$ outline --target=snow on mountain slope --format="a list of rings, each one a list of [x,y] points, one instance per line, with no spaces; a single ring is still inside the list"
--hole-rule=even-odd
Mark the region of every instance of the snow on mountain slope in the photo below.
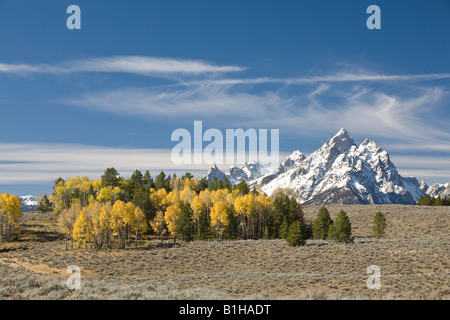
[[[212,165],[205,177],[208,183],[209,184],[215,176],[219,181],[225,177],[229,180],[232,185],[240,182],[244,180],[247,181],[252,181],[257,179],[263,176],[271,173],[271,171],[263,166],[259,163],[255,161],[251,161],[248,163],[243,163],[240,167],[236,166],[230,166],[224,173],[218,169],[217,165]]]
[[[287,188],[293,191],[300,203],[317,205],[334,203],[347,204],[415,204],[421,195],[427,194],[434,195],[448,196],[450,192],[449,184],[428,186],[423,180],[420,184],[415,177],[401,177],[386,151],[376,145],[374,141],[366,139],[358,146],[346,130],[342,129],[332,138],[327,140],[324,145],[307,157],[299,151],[294,151],[276,170],[271,171],[256,163],[245,164],[240,167],[232,166],[225,173],[219,172],[228,178],[232,184],[245,180],[252,187],[257,187],[269,195],[279,188]],[[208,180],[212,174],[219,175],[211,168],[207,175]]]
[[[422,192],[419,187],[418,181],[414,178],[404,178],[399,175],[387,152],[368,139],[357,146],[351,137],[345,129],[341,129],[332,139],[327,140],[323,146],[314,152],[308,157],[266,184],[261,185],[262,191],[270,194],[278,188],[289,188],[297,195],[297,199],[302,203],[321,204],[334,203],[357,204],[382,204],[386,203],[413,204]]]
[[[239,167],[235,166],[232,166],[227,169],[225,173],[226,177],[229,179],[231,184],[239,183],[244,180],[249,181],[255,180],[270,173],[271,171],[263,166],[259,163],[255,161],[248,162],[250,163],[245,163]]]
[[[218,181],[222,180],[225,176],[225,174],[221,171],[220,171],[218,167],[215,164],[211,166],[209,170],[205,176],[206,179],[208,184],[208,186],[213,179],[213,178],[217,178]]]
[[[31,195],[26,195],[28,196],[24,196],[18,197],[21,199],[22,207],[22,212],[26,212],[35,211],[37,206],[38,206],[38,198],[35,197]]]
[[[427,188],[426,193],[427,194],[433,197],[437,197],[440,196],[441,198],[445,198],[450,197],[450,183],[445,183],[447,184],[434,184]]]

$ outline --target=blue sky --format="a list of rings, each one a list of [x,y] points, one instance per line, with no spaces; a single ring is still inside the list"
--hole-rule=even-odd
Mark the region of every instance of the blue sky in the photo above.
[[[295,1],[287,0],[255,1],[246,0],[208,1],[81,1],[46,1],[0,0],[0,191],[19,194],[50,192],[52,179],[86,174],[97,179],[106,167],[114,166],[126,176],[136,169],[140,170],[202,173],[206,166],[177,167],[167,161],[167,154],[176,143],[170,141],[171,133],[178,128],[193,130],[193,120],[202,120],[204,128],[280,129],[280,153],[284,155],[298,149],[305,153],[313,152],[342,127],[346,128],[358,145],[367,137],[388,151],[401,174],[424,179],[430,184],[450,182],[450,112],[450,1]],[[82,30],[68,30],[66,9],[71,3],[81,7]],[[381,30],[368,30],[366,8],[374,3],[381,8]]]

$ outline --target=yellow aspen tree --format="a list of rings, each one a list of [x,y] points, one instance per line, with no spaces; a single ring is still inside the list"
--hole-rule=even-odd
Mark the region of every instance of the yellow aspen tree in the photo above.
[[[213,206],[211,210],[211,224],[218,234],[220,239],[222,239],[225,228],[229,223],[229,212],[230,208],[229,208],[228,204],[222,201],[217,201]]]
[[[64,209],[58,216],[58,225],[60,232],[65,235],[66,245],[66,250],[68,250],[68,241],[71,240],[71,246],[72,250],[74,241],[73,236],[74,225],[81,211],[81,205],[78,204],[68,209]]]
[[[9,232],[9,236],[11,236],[14,231],[20,227],[20,223],[22,216],[22,210],[21,201],[19,197],[15,195],[9,195],[7,202],[8,206],[8,212]]]
[[[91,187],[96,194],[100,191],[102,183],[101,179],[97,180],[93,180],[89,183],[91,183]]]
[[[107,186],[109,187],[104,187],[99,190],[99,192],[97,196],[97,200],[101,202],[112,202],[114,203],[119,197],[121,191],[119,187],[115,187]]]
[[[101,203],[97,201],[93,201],[86,207],[82,211],[86,218],[88,225],[89,229],[91,232],[92,241],[95,249],[100,249],[102,245],[102,228],[100,218],[102,207]]]
[[[10,195],[6,193],[2,193],[0,196],[0,243],[3,241],[9,241],[15,230],[19,228],[22,215],[20,198],[15,195]]]
[[[258,218],[258,226],[257,224],[258,232],[258,237],[263,237],[265,233],[267,225],[267,220],[269,219],[269,215],[272,208],[272,202],[271,198],[266,195],[262,194],[258,194],[256,197],[256,211],[258,215],[257,220]]]
[[[199,196],[200,200],[204,203],[206,210],[206,217],[209,224],[210,222],[210,215],[211,209],[213,205],[213,199],[212,194],[208,189],[204,189],[206,190],[200,191]]]
[[[227,201],[227,197],[229,192],[228,189],[220,189],[216,191],[214,191],[211,193],[212,199],[212,203],[221,202],[225,202]]]
[[[2,193],[1,195],[0,193],[0,244],[4,239],[4,235],[7,222],[7,195],[6,193]]]
[[[135,243],[137,247],[137,243],[139,231],[142,234],[148,231],[148,227],[146,218],[144,212],[138,207],[136,207],[134,211],[134,222],[135,222],[132,230],[135,234]]]
[[[191,206],[193,211],[193,216],[194,222],[197,226],[197,230],[199,235],[200,235],[200,220],[202,213],[207,214],[206,206],[204,202],[201,199],[199,195],[197,195],[193,198]]]
[[[154,217],[153,221],[150,221],[150,225],[156,234],[161,237],[161,241],[162,240],[162,236],[168,232],[167,227],[164,216],[164,212],[162,210],[158,210],[156,213],[155,218]]]
[[[240,194],[239,190],[232,190],[232,191],[228,193],[226,200],[229,206],[234,205],[235,200],[240,196]]]
[[[180,205],[181,203],[180,197],[177,191],[171,191],[166,197],[163,201],[164,205],[169,206],[176,204]]]
[[[110,225],[112,230],[114,234],[118,236],[118,247],[122,249],[126,248],[126,224],[124,220],[126,212],[126,205],[123,201],[119,200],[113,205],[111,212]]]
[[[76,176],[76,177],[68,179],[65,185],[68,190],[69,190],[71,194],[77,193],[78,197],[79,200],[82,206],[86,205],[88,203],[88,199],[89,193],[91,186],[91,184],[88,177],[86,176]]]
[[[185,183],[185,187],[184,188],[180,193],[180,200],[183,202],[189,202],[192,206],[192,202],[196,194],[194,190],[191,186],[192,184],[188,178]]]
[[[135,209],[134,205],[130,202],[127,202],[125,206],[125,210],[123,213],[123,218],[125,225],[126,235],[128,239],[128,242],[130,245],[131,241],[131,236],[133,231],[136,227],[135,213]]]
[[[73,235],[73,239],[78,242],[80,247],[83,243],[87,249],[87,245],[91,240],[92,236],[91,238],[92,231],[84,213],[82,209],[74,225]]]
[[[164,215],[164,219],[168,230],[171,235],[175,235],[176,222],[181,212],[180,204],[181,203],[177,202],[167,207],[166,211]]]
[[[240,225],[243,230],[245,238],[255,236],[254,219],[254,215],[256,211],[256,205],[254,200],[254,196],[252,194],[249,194],[236,198],[234,205],[234,208],[240,219]]]
[[[165,188],[162,188],[156,191],[154,188],[151,188],[150,191],[150,198],[152,202],[155,206],[157,210],[164,210],[165,208],[165,200],[167,197],[167,192]]]
[[[70,192],[66,186],[65,181],[61,181],[54,187],[54,191],[51,195],[49,200],[56,204],[54,209],[55,213],[55,214],[59,214],[62,210],[70,208],[72,199],[71,196]]]

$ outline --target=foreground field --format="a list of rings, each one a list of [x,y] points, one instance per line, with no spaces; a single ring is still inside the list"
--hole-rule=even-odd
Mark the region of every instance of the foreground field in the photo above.
[[[450,299],[449,259],[450,245],[450,207],[426,207],[387,205],[377,206],[337,206],[327,206],[333,219],[342,208],[347,212],[353,227],[354,243],[339,244],[309,239],[305,247],[288,247],[284,240],[200,241],[183,244],[156,240],[141,243],[138,248],[124,250],[98,251],[87,249],[65,250],[64,242],[56,230],[56,222],[52,214],[26,214],[23,234],[18,241],[0,245],[0,299]],[[378,210],[386,215],[388,227],[384,239],[371,238],[371,219]],[[82,290],[71,291],[67,289],[66,282],[69,276],[65,271],[70,264],[81,267]],[[381,290],[368,290],[366,283],[369,276],[365,271],[369,265],[378,265],[381,270]],[[304,208],[307,220],[314,220],[319,207],[309,206]]]

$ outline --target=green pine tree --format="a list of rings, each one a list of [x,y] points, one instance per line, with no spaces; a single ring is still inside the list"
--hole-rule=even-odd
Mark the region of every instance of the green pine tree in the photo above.
[[[246,195],[250,193],[250,190],[248,185],[246,181],[244,180],[238,183],[233,186],[233,190],[237,190],[239,191],[241,195]]]
[[[215,191],[219,190],[220,186],[219,187],[219,182],[217,178],[218,177],[213,177],[210,182],[208,187],[209,191]]]
[[[323,240],[327,238],[330,225],[332,224],[332,220],[328,211],[325,206],[322,206],[319,210],[317,218],[313,221],[312,229],[313,237],[314,239],[318,239]]]
[[[108,168],[103,172],[105,173],[101,176],[102,186],[103,187],[117,187],[119,186],[120,178],[119,174],[115,168]]]
[[[352,240],[351,235],[351,224],[349,219],[345,211],[341,210],[338,215],[336,219],[330,226],[328,232],[328,238],[335,241],[340,242],[349,242]]]
[[[287,227],[293,222],[293,220],[298,218],[297,206],[297,202],[295,198],[283,193],[277,195],[274,201],[274,208],[271,214],[269,221],[269,225],[271,225],[271,235],[273,238],[285,238],[287,234],[287,229],[284,237],[281,236],[280,233],[281,226],[286,219]]]
[[[386,226],[387,226],[385,217],[381,212],[377,212],[374,217],[373,222],[372,234],[374,237],[381,238],[383,235],[384,237]]]
[[[53,209],[52,203],[49,200],[46,194],[44,194],[44,196],[39,198],[39,203],[36,209],[40,212],[43,213],[52,211]]]
[[[424,196],[422,194],[421,196],[420,194],[419,199],[416,204],[420,206],[423,205],[423,200]]]
[[[199,182],[197,186],[196,191],[197,194],[204,190],[208,189],[208,185],[207,181],[205,177],[203,177]]]
[[[148,170],[144,173],[143,180],[143,185],[145,189],[150,189],[155,187],[153,179],[151,176],[150,172]]]
[[[289,231],[290,225],[288,221],[288,219],[284,219],[282,224],[281,225],[279,229],[279,235],[281,239],[286,239],[287,236]]]
[[[181,211],[180,215],[176,221],[175,228],[175,234],[178,239],[185,241],[192,241],[193,239],[194,228],[193,223],[193,210],[188,202],[183,202],[180,207]]]
[[[289,230],[286,239],[288,245],[291,246],[300,246],[305,245],[306,241],[304,231],[304,229],[301,223],[298,220],[293,222],[289,228]]]
[[[229,224],[225,227],[224,234],[224,238],[227,239],[235,239],[238,237],[239,229],[239,222],[235,214],[234,213],[234,209],[233,207],[229,210],[228,215]]]
[[[198,224],[197,237],[198,240],[205,240],[210,232],[211,231],[210,224],[206,211],[201,211],[199,215],[199,220]]]

